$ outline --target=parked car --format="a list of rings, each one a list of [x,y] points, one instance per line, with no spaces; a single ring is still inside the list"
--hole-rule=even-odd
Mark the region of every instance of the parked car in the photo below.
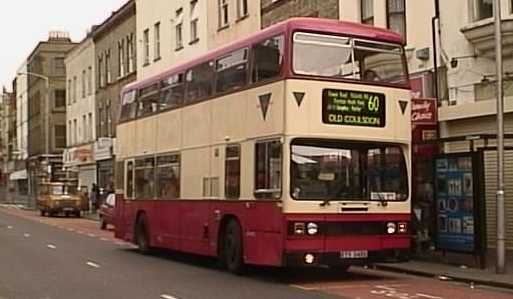
[[[53,216],[60,213],[64,213],[67,217],[73,215],[77,217],[81,217],[81,211],[87,210],[87,198],[78,192],[76,185],[64,182],[49,182],[40,184],[39,193],[37,199],[37,206],[42,216],[48,215],[49,216]]]
[[[103,204],[101,205],[99,214],[100,220],[100,225],[101,229],[105,230],[109,224],[114,226],[114,220],[115,198],[115,194],[113,193],[109,193],[111,194],[108,194]]]

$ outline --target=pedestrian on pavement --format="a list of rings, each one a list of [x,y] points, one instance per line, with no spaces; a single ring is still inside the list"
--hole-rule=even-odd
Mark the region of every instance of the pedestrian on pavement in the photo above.
[[[94,183],[93,182],[89,195],[89,199],[91,207],[93,213],[96,213],[97,208],[98,192],[99,191],[97,185]]]

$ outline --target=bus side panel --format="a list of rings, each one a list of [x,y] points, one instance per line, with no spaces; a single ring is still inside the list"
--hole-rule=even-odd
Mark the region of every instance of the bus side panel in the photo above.
[[[250,201],[240,202],[216,202],[212,203],[210,211],[210,225],[212,228],[210,232],[210,250],[212,255],[217,255],[217,245],[221,220],[226,216],[235,217],[241,225],[243,237],[243,249],[245,262],[249,264],[278,266],[282,265],[282,256],[284,240],[283,237],[283,217],[281,212],[281,208],[277,206],[277,202]]]
[[[209,240],[208,227],[209,209],[210,203],[207,201],[201,201],[191,200],[189,201],[182,201],[179,205],[181,227],[180,228],[180,246],[179,250],[190,253],[193,253],[203,255],[209,255]]]

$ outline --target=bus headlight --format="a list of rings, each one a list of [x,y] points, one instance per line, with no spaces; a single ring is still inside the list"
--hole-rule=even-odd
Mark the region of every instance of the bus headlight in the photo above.
[[[310,235],[314,235],[318,233],[318,225],[315,223],[311,222],[307,224],[307,233]]]
[[[304,235],[305,233],[305,223],[300,222],[296,222],[295,224],[294,222],[294,234],[299,235]]]
[[[395,223],[393,222],[389,222],[388,221],[386,230],[388,234],[392,234],[396,233],[397,227]]]

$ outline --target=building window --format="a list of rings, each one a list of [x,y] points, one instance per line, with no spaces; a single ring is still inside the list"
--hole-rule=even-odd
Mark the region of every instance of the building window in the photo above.
[[[198,9],[197,0],[193,1],[191,1],[190,14],[190,43],[193,43],[198,41],[199,40],[198,31],[198,24],[199,16]]]
[[[105,84],[104,80],[103,67],[103,54],[101,54],[98,58],[98,63],[97,67],[98,75],[98,82],[100,89],[102,86],[103,88]]]
[[[154,60],[158,60],[161,58],[160,49],[160,22],[154,25]]]
[[[88,139],[87,132],[86,115],[83,115],[82,118],[82,128],[81,132],[82,142],[86,142]]]
[[[54,89],[54,94],[55,108],[61,108],[66,106],[66,91],[63,89],[56,89],[55,91]]]
[[[240,154],[240,145],[229,145],[226,147],[225,162],[225,197],[229,199],[238,199],[240,196],[240,163],[241,159]]]
[[[81,82],[81,86],[82,98],[85,98],[86,96],[86,70],[83,70],[82,73]]]
[[[183,9],[181,8],[176,11],[175,36],[175,42],[176,42],[175,46],[175,50],[179,50],[183,48]]]
[[[252,53],[253,53],[252,78],[253,82],[258,82],[274,78],[280,75],[281,71],[281,66],[283,61],[284,47],[284,37],[283,35],[271,38],[253,46]]]
[[[72,103],[72,80],[70,79],[68,80],[67,97],[68,105],[71,105]]]
[[[88,68],[87,83],[88,91],[88,95],[92,95],[92,75],[93,77],[92,72],[92,68],[90,65]]]
[[[361,21],[363,24],[374,25],[374,5],[373,7],[374,0],[361,0]]]
[[[135,192],[136,198],[141,199],[153,199],[155,196],[155,159],[152,157],[148,158],[144,158],[136,160],[135,165]]]
[[[77,99],[77,78],[75,75],[73,78],[73,103],[76,103]]]
[[[67,133],[68,139],[67,141],[69,146],[71,146],[73,144],[72,139],[72,123],[70,119],[68,122]]]
[[[78,142],[78,134],[77,119],[74,119],[73,122],[73,144],[77,144]]]
[[[93,122],[92,113],[88,113],[88,131],[89,131],[88,135],[89,137],[89,141],[93,141],[95,138],[94,139],[93,128]]]
[[[406,23],[405,4],[405,0],[387,0],[387,27],[391,30],[398,33],[402,36],[405,41],[406,39]]]
[[[111,59],[110,61],[111,55],[110,50],[107,50],[105,54],[105,67],[106,79],[106,83],[109,84],[112,82],[111,65]]]
[[[98,113],[97,118],[98,122],[97,131],[97,136],[100,137],[106,137],[101,133],[103,133],[102,128],[104,124],[103,115],[103,108],[100,106],[98,109]]]
[[[474,21],[478,21],[484,19],[493,17],[493,0],[474,0]]]
[[[118,77],[121,78],[125,76],[125,44],[124,39],[122,39],[118,41]]]
[[[219,23],[218,25],[220,29],[229,26],[229,17],[228,0],[218,0],[219,6]]]
[[[54,59],[54,70],[56,75],[65,75],[66,71],[65,66],[65,58],[63,57],[57,57],[55,58]]]
[[[269,141],[256,143],[255,148],[255,189],[254,193],[256,198],[263,198],[267,199],[272,198],[279,198],[281,195],[281,167],[282,153],[280,141],[275,140],[273,141]]]
[[[145,29],[143,33],[143,56],[144,66],[149,65],[149,29]]]
[[[111,114],[112,116],[111,105],[110,101],[109,100],[106,104],[106,108],[105,110],[106,116],[107,134],[108,137],[112,137],[113,136],[112,119]]]
[[[169,200],[180,198],[180,154],[172,154],[164,156],[157,157],[157,187],[158,193],[157,195],[160,199]]]
[[[54,128],[55,148],[65,148],[66,146],[66,126],[64,125],[55,125]]]
[[[134,39],[134,35],[132,32],[131,34],[127,36],[127,56],[128,64],[127,69],[129,74],[135,71],[135,54]]]
[[[248,79],[248,49],[242,49],[233,52],[225,56],[218,59],[216,63],[216,92],[224,92],[240,88],[246,86]]]
[[[244,17],[248,16],[249,13],[248,8],[248,1],[246,0],[237,0],[237,15],[238,19],[244,18]]]

